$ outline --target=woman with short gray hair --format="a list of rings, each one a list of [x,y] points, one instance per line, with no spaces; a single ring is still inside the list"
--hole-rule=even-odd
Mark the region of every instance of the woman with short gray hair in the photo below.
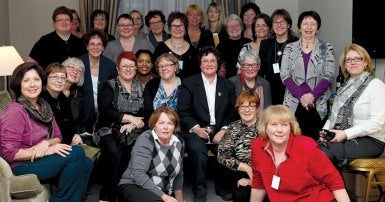
[[[235,84],[235,90],[237,96],[243,91],[248,90],[256,91],[255,92],[260,98],[260,107],[266,108],[271,105],[271,94],[270,85],[268,81],[261,77],[257,75],[260,68],[261,59],[253,49],[249,49],[251,50],[247,50],[241,55],[239,60],[241,68],[241,73],[228,79]]]

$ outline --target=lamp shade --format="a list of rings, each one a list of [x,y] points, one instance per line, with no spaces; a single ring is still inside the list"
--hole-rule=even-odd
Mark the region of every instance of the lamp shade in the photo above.
[[[13,46],[0,46],[0,76],[5,76],[12,75],[13,72],[16,67],[24,62],[20,55],[19,54]]]

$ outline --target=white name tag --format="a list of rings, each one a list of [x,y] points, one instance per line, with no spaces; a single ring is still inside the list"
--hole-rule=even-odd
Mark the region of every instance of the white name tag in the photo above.
[[[280,177],[279,176],[273,175],[273,177],[271,187],[277,190],[279,189]]]
[[[274,63],[273,66],[273,70],[275,74],[280,73],[280,70],[279,63]]]

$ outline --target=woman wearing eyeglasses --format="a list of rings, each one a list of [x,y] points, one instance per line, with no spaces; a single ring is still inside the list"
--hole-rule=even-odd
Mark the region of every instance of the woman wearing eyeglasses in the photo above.
[[[188,24],[186,15],[182,13],[178,12],[172,12],[168,17],[167,24],[170,31],[170,38],[163,42],[159,42],[154,52],[154,58],[157,58],[164,53],[172,53],[179,61],[178,67],[180,71],[179,70],[178,76],[182,79],[200,72],[197,56],[198,52],[192,45],[184,39],[186,33],[187,25]]]
[[[257,131],[257,125],[258,115],[260,108],[260,100],[258,95],[253,90],[248,90],[240,93],[237,98],[235,106],[240,116],[240,120],[235,121],[230,124],[228,129],[219,144],[217,158],[218,162],[227,167],[226,175],[228,185],[232,192],[232,198],[234,202],[249,202],[250,198],[252,174],[251,161],[250,157],[251,151],[251,142],[258,136]]]
[[[114,201],[117,193],[117,185],[121,176],[128,164],[133,143],[145,127],[143,120],[143,104],[142,87],[138,81],[134,79],[137,70],[135,54],[127,51],[119,54],[117,64],[118,76],[104,83],[100,90],[100,94],[98,98],[99,111],[98,120],[95,127],[96,131],[103,127],[109,127],[114,126],[127,137],[127,142],[122,142],[121,136],[116,133],[106,135],[100,138],[99,146],[102,151],[100,158],[102,169],[102,188],[100,192],[100,200],[107,201]]]
[[[154,47],[146,38],[140,37],[136,37],[134,34],[134,20],[130,15],[125,13],[120,15],[117,19],[116,28],[118,30],[119,36],[116,40],[109,42],[102,54],[111,60],[115,63],[117,63],[117,58],[120,53],[124,51],[130,51],[136,53],[140,49],[146,49],[152,52],[154,51]]]
[[[165,53],[158,57],[155,63],[157,71],[160,77],[155,78],[149,81],[146,85],[144,91],[144,119],[146,124],[154,110],[161,106],[167,106],[175,110],[177,105],[179,88],[181,82],[180,78],[176,75],[179,71],[178,65],[179,61],[175,56],[169,53]]]
[[[102,84],[109,79],[116,78],[117,73],[116,66],[113,61],[102,55],[103,50],[107,43],[107,40],[104,34],[97,30],[90,30],[83,36],[84,42],[87,46],[88,54],[84,55],[78,58],[85,64],[84,79],[84,83],[82,87],[83,100],[84,106],[81,113],[81,132],[87,132],[91,134],[94,132],[94,125],[96,121],[98,110],[98,102],[97,104],[98,93],[100,89]]]
[[[342,87],[338,89],[336,97],[333,103],[330,117],[322,128],[335,132],[335,137],[328,142],[321,136],[320,140],[322,141],[321,148],[329,157],[340,170],[345,165],[357,158],[367,158],[365,157],[375,158],[380,156],[384,149],[385,141],[385,109],[382,104],[385,99],[385,84],[379,79],[374,76],[374,67],[369,54],[362,46],[355,44],[349,44],[343,51],[340,57],[339,61],[344,75],[347,80]]]
[[[235,91],[237,96],[243,91],[247,90],[251,90],[258,95],[260,100],[260,104],[263,109],[271,105],[271,94],[270,85],[268,81],[257,75],[260,68],[260,63],[261,61],[257,53],[253,49],[249,49],[244,52],[240,57],[241,73],[234,76],[228,79],[235,84]]]
[[[109,18],[108,13],[102,10],[98,9],[97,9],[93,11],[90,17],[90,28],[92,29],[96,29],[106,34],[107,39],[108,43],[110,41],[116,40],[115,39],[114,35],[108,34],[107,24],[108,26]]]
[[[162,42],[170,38],[170,36],[164,29],[166,21],[165,16],[162,11],[158,10],[150,10],[145,17],[145,23],[148,28],[149,28],[148,39],[152,44],[155,48],[157,47],[159,42]]]
[[[335,75],[335,66],[334,47],[328,42],[319,40],[316,35],[321,26],[321,18],[316,11],[305,11],[300,14],[297,24],[301,36],[299,40],[295,42],[286,44],[282,57],[280,76],[282,81],[286,87],[283,104],[289,107],[295,114],[301,129],[304,135],[311,137],[315,140],[319,139],[318,131],[321,129],[326,120],[327,110],[327,101],[331,95],[330,87]]]
[[[63,143],[70,145],[78,145],[83,143],[81,136],[77,133],[75,121],[74,121],[71,108],[70,100],[63,94],[63,90],[67,79],[66,68],[59,63],[51,63],[47,68],[45,72],[46,74],[46,81],[45,90],[43,91],[41,96],[46,100],[51,107],[53,114],[60,129],[63,139]]]

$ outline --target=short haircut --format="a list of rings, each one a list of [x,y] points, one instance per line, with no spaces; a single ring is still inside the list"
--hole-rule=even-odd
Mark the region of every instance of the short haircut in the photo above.
[[[109,16],[107,12],[103,10],[99,9],[97,9],[93,11],[90,17],[90,28],[94,29],[94,21],[97,16],[102,15],[104,16],[106,21],[106,25],[108,25],[109,20]],[[108,33],[107,32],[108,26],[106,26],[104,32]]]
[[[258,55],[255,50],[251,49],[248,49],[250,50],[246,50],[241,56],[240,54],[239,60],[240,64],[243,64],[244,60],[247,58],[251,59],[256,60],[257,63],[260,64],[261,64],[261,60],[259,56]]]
[[[123,58],[126,59],[133,61],[136,63],[136,56],[133,52],[129,51],[123,51],[118,55],[117,60],[117,61],[116,65],[119,66],[121,62],[121,61]]]
[[[211,53],[216,57],[217,63],[218,65],[220,60],[220,55],[219,50],[212,46],[207,46],[205,47],[204,47],[199,51],[198,56],[199,65],[201,65],[201,61],[202,57],[206,56]],[[219,65],[218,68],[219,70]]]
[[[119,22],[119,20],[123,18],[124,19],[129,19],[133,24],[133,19],[129,14],[125,13],[124,13],[119,16],[118,17],[116,21],[117,26]]]
[[[82,38],[85,44],[85,46],[88,46],[88,44],[92,37],[96,37],[95,36],[100,38],[102,42],[103,46],[103,47],[107,47],[106,46],[108,42],[106,34],[98,30],[94,29],[90,29],[89,31],[84,34]]]
[[[199,13],[200,13],[201,17],[200,25],[201,24],[202,24],[204,20],[205,16],[203,11],[198,4],[192,4],[190,5],[186,8],[185,13],[186,17],[189,13],[196,11]]]
[[[177,11],[170,13],[168,17],[167,23],[169,31],[171,28],[171,24],[174,20],[179,19],[184,25],[185,29],[187,29],[187,16],[183,13]]]
[[[242,28],[243,30],[243,25],[244,27],[242,20],[238,15],[234,14],[230,14],[229,16],[225,18],[224,23],[225,27],[228,28],[228,22],[232,20],[235,20],[239,22],[239,24]]]
[[[159,63],[161,59],[162,59],[172,62],[173,64],[177,65],[176,72],[176,74],[179,73],[179,60],[171,53],[164,53],[158,57],[155,62],[156,69],[158,72],[159,68]]]
[[[156,17],[159,16],[163,24],[166,24],[166,21],[165,16],[162,11],[158,10],[150,10],[145,17],[145,23],[147,27],[150,27],[150,21],[151,19]]]
[[[237,109],[244,103],[247,102],[251,104],[251,103],[255,103],[257,110],[260,106],[260,99],[258,95],[255,91],[254,89],[249,89],[251,90],[246,90],[241,92],[237,97],[236,101],[235,106]]]
[[[57,62],[56,62],[49,64],[46,69],[45,72],[46,80],[50,74],[59,73],[64,73],[66,76],[67,74],[65,66]]]
[[[61,7],[57,7],[54,11],[52,17],[53,22],[57,21],[56,20],[57,15],[62,14],[68,15],[69,16],[71,21],[72,21],[73,17],[70,9],[64,6],[59,6]]]
[[[317,21],[317,30],[319,30],[321,26],[321,18],[319,14],[315,11],[306,11],[302,12],[298,18],[297,24],[297,28],[299,29],[301,28],[301,24],[304,19],[308,17],[310,17]]]
[[[14,93],[16,98],[19,98],[21,95],[21,85],[23,78],[26,73],[27,72],[31,70],[35,70],[39,76],[42,81],[42,85],[44,85],[45,79],[45,74],[43,68],[36,63],[34,62],[25,62],[16,67],[11,77],[10,87]]]
[[[173,123],[175,127],[174,132],[178,132],[180,129],[180,121],[179,117],[175,111],[171,108],[167,106],[160,106],[154,111],[150,117],[148,122],[148,126],[152,129],[154,128],[156,124],[159,119],[160,115],[163,113],[168,116],[168,117]]]

